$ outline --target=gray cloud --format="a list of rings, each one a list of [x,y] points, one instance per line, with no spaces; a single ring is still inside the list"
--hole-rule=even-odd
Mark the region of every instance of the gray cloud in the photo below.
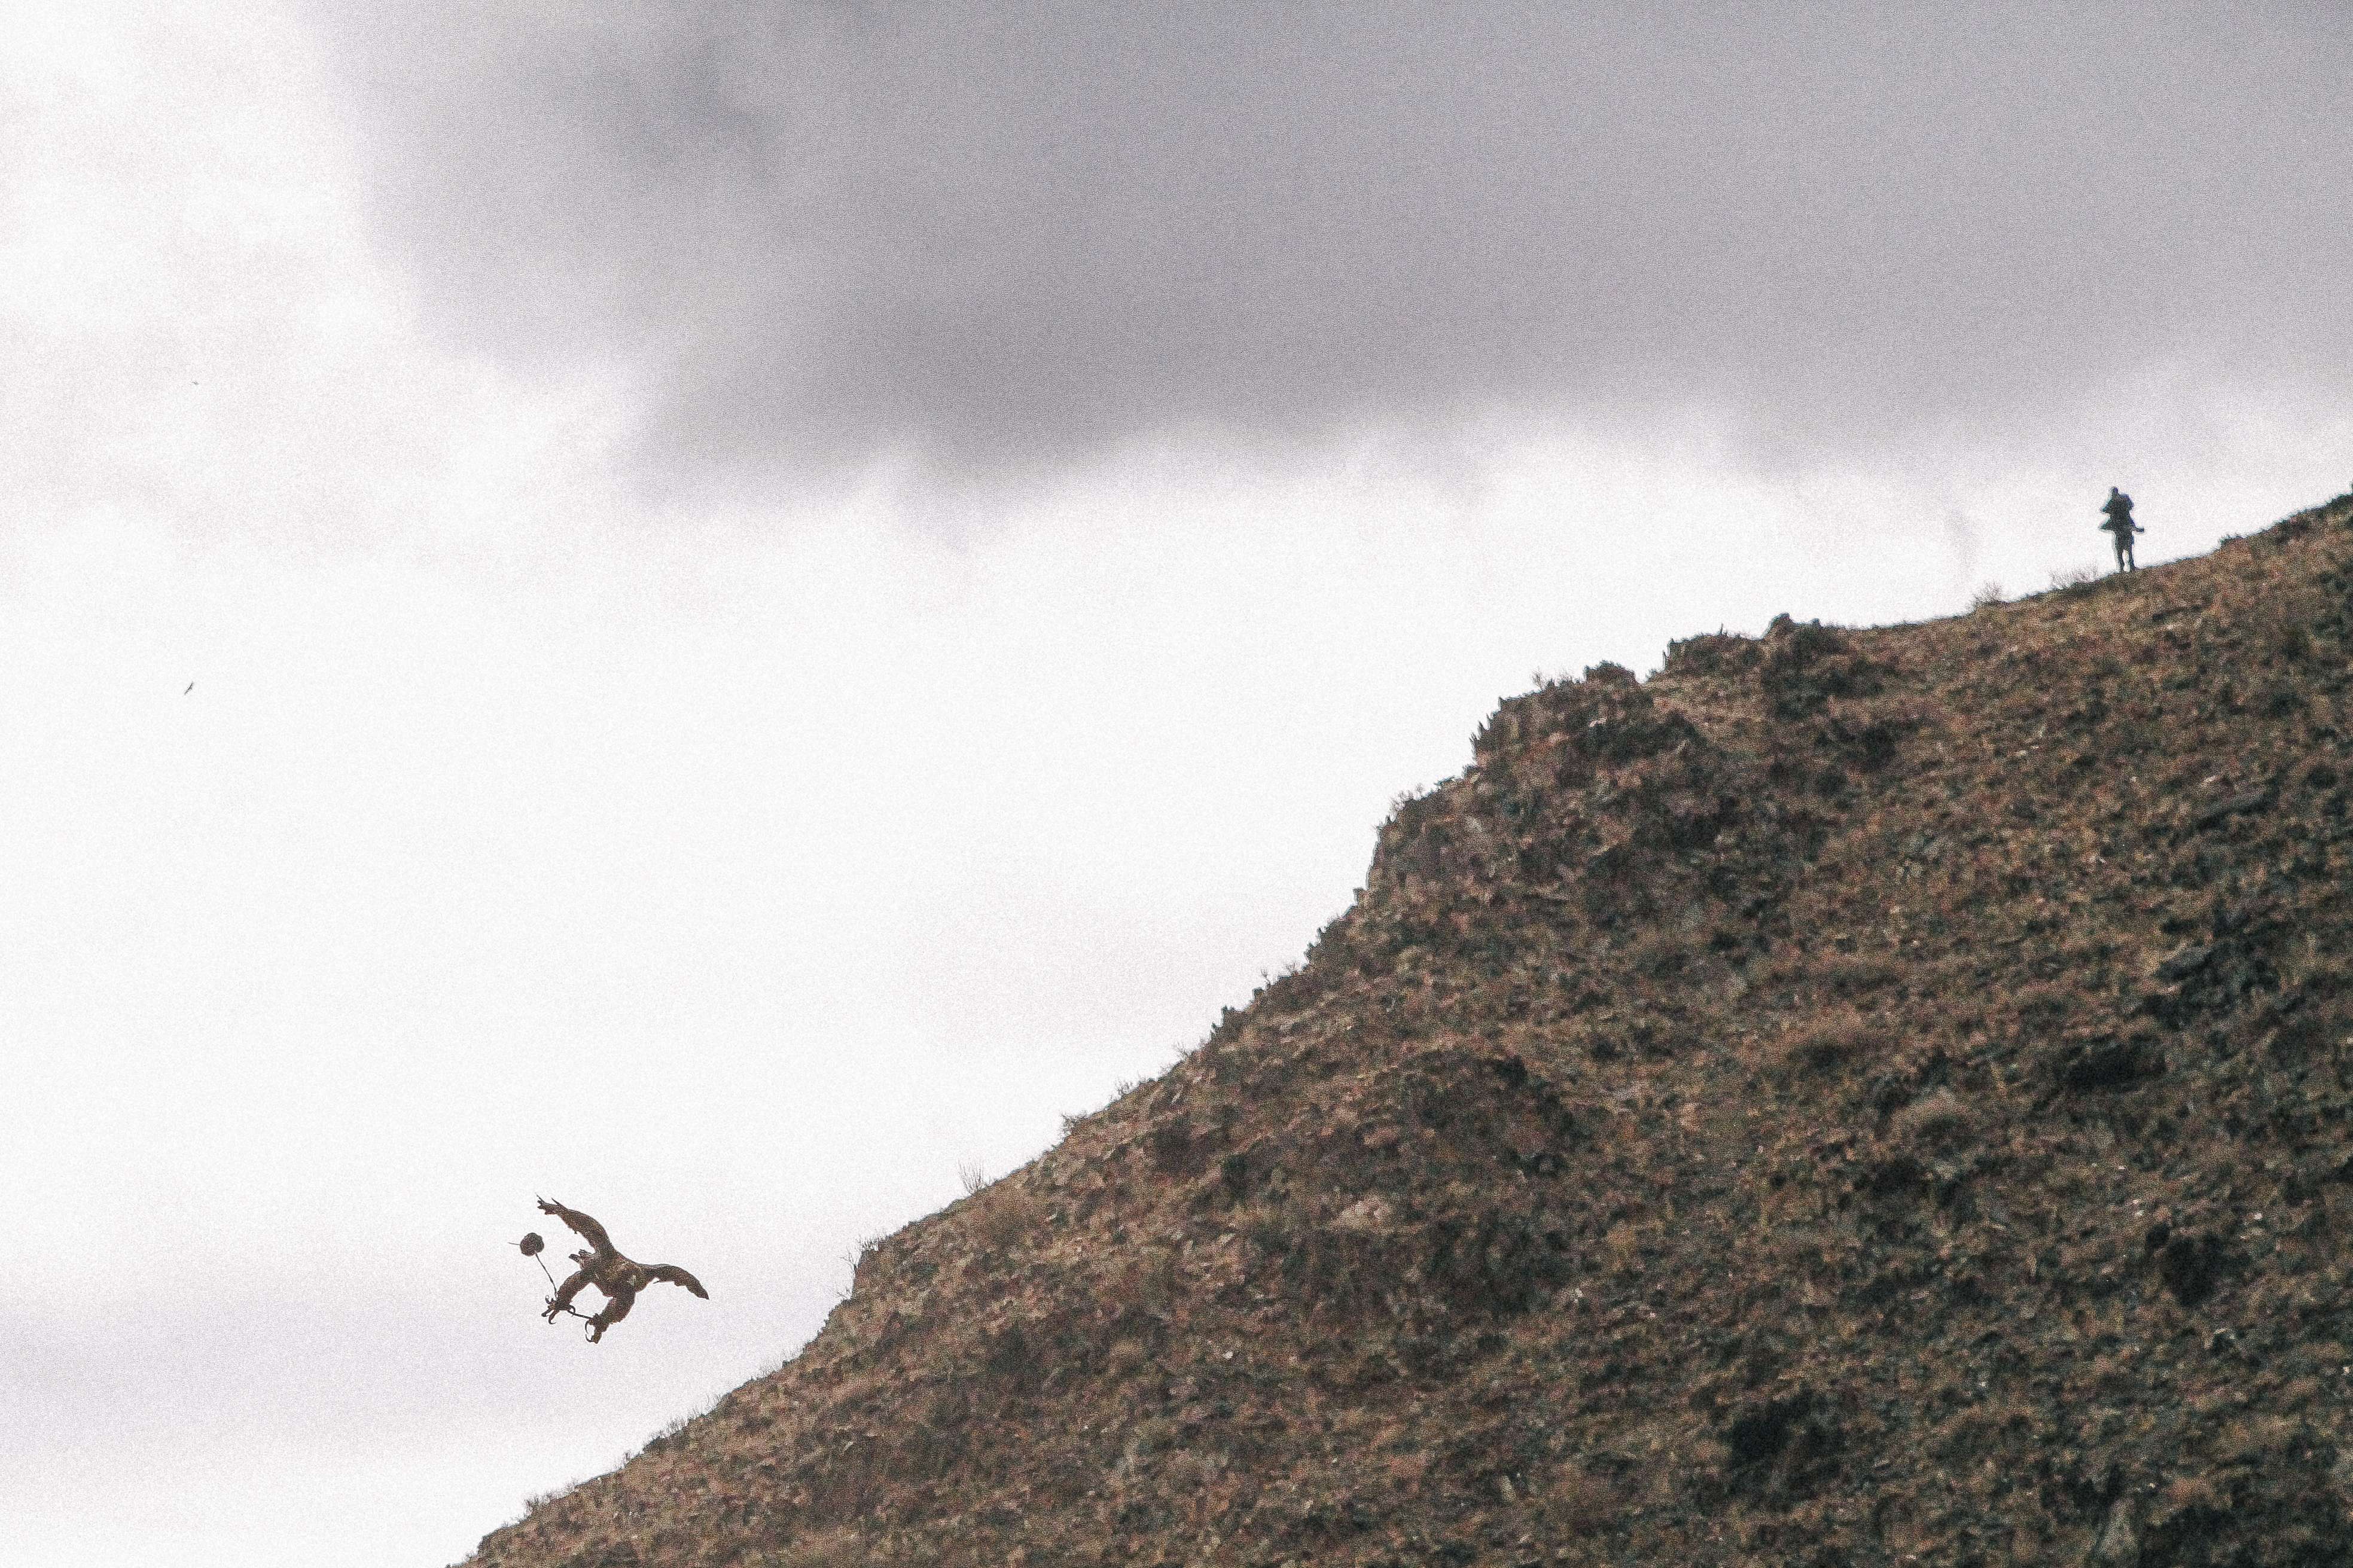
[[[2337,7],[2099,4],[1652,5],[1223,0],[1159,5],[497,0],[470,7],[322,8],[357,105],[382,221],[450,335],[542,367],[617,364],[646,387],[645,454],[675,475],[711,478],[908,447],[956,465],[1058,461],[1138,434],[1187,426],[1277,438],[1501,407],[1586,413],[1703,406],[1762,437],[1816,450],[1938,433],[1995,437],[2116,376],[2168,362],[2242,384],[2310,384],[2353,346],[2353,300],[2331,237],[2353,228],[2353,130],[2330,100],[2353,60],[2353,27]]]

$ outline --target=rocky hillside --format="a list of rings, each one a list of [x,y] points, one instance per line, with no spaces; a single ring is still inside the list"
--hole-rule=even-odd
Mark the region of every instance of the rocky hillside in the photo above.
[[[708,1564],[1905,1563],[2335,1564],[2353,1563],[2353,911],[2343,889],[2353,842],[2353,495],[2199,558],[1915,626],[1852,631],[1803,623],[1679,643],[1649,682],[1609,665],[1505,702],[1475,738],[1474,764],[1388,822],[1364,890],[1308,953],[1170,1072],[1083,1121],[1037,1163],[868,1251],[850,1295],[803,1354],[635,1458],[484,1540],[483,1568]]]

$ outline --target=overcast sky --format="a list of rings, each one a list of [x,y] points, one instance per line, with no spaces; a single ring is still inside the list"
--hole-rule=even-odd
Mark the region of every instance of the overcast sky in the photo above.
[[[20,1275],[1,1295],[0,1563],[433,1563],[798,1347],[847,1283],[846,1253],[1047,1147],[1060,1120],[1165,1067],[1347,904],[1392,799],[1455,772],[1496,698],[1607,658],[1649,670],[1671,637],[1795,616],[1867,624],[1956,613],[1989,580],[2025,593],[2105,557],[2096,508],[2112,482],[2139,499],[2145,561],[2202,551],[2353,481],[2347,75],[2353,36],[2341,6],[1978,5],[1952,22],[1882,5],[1168,5],[528,3],[379,5],[6,3],[0,125],[0,1221]],[[545,1280],[512,1249],[539,1193],[595,1213],[634,1256],[692,1268],[712,1299],[658,1289],[598,1347],[536,1318]]]

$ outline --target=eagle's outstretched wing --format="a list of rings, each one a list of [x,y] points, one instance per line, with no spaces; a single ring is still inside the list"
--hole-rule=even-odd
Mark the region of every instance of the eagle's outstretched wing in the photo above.
[[[652,1279],[683,1286],[696,1297],[708,1300],[708,1292],[693,1276],[676,1266],[665,1264],[649,1267],[648,1272]]]
[[[589,1242],[599,1255],[616,1250],[603,1226],[592,1217],[549,1200],[540,1199],[537,1204],[541,1211],[559,1217],[572,1229]]]

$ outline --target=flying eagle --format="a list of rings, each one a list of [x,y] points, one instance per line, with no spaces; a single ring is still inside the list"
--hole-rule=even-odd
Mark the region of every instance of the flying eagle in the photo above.
[[[656,1280],[684,1286],[693,1296],[708,1300],[708,1292],[691,1274],[672,1265],[646,1266],[622,1256],[613,1246],[604,1227],[592,1217],[549,1200],[539,1199],[540,1211],[558,1217],[590,1245],[570,1256],[580,1268],[559,1286],[543,1315],[552,1323],[559,1314],[571,1310],[571,1302],[583,1288],[593,1285],[607,1298],[605,1307],[588,1321],[590,1342],[600,1341],[606,1329],[628,1315],[638,1291]]]

